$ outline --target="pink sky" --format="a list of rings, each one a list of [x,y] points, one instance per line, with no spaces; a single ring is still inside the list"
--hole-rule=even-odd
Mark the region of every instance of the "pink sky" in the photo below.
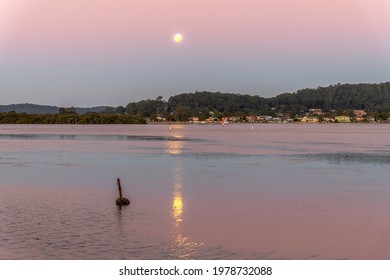
[[[151,67],[161,70],[168,67],[171,75],[178,71],[183,74],[187,70],[189,75],[194,75],[207,67],[218,83],[213,83],[198,76],[176,87],[172,85],[176,80],[168,80],[169,85],[152,88],[138,86],[134,91],[142,91],[146,97],[154,97],[154,91],[158,88],[162,89],[166,97],[184,90],[209,89],[245,92],[263,95],[273,95],[282,90],[291,91],[307,86],[315,86],[321,83],[349,82],[348,77],[354,82],[359,80],[364,74],[326,78],[322,77],[323,67],[329,63],[329,59],[335,59],[330,63],[360,59],[366,62],[380,60],[382,68],[389,69],[390,1],[362,0],[317,1],[309,0],[202,0],[193,1],[173,0],[158,1],[144,0],[71,0],[63,1],[41,0],[28,0],[12,1],[0,0],[0,62],[20,65],[36,63],[41,66],[54,62],[57,71],[64,65],[90,63],[126,64],[133,62],[142,73]],[[310,64],[312,60],[319,75],[311,80],[284,82],[285,73],[279,72],[277,68],[290,69],[295,62]],[[268,80],[282,82],[284,86],[273,86],[265,81],[247,78],[265,75],[266,71],[261,68],[261,64],[274,67],[272,76]],[[173,44],[171,35],[180,31],[185,38],[180,46]],[[230,85],[224,84],[224,80],[232,82],[232,77],[247,67],[249,72]],[[223,75],[217,66],[227,63],[232,70]],[[9,86],[14,92],[21,88],[8,82]],[[376,77],[371,73],[364,82]],[[126,97],[118,97],[118,102],[124,102]],[[382,75],[374,81],[383,81]],[[314,69],[304,69],[311,73]],[[16,69],[14,75],[19,75]]]
[[[381,39],[390,26],[390,19],[387,15],[390,4],[383,4],[387,1],[349,0],[334,1],[334,4],[324,0],[283,0],[242,0],[184,1],[180,0],[156,1],[117,1],[73,0],[63,1],[41,0],[25,0],[25,5],[15,5],[20,15],[9,27],[10,34],[7,39],[10,46],[24,45],[50,48],[57,47],[81,49],[85,47],[89,50],[92,43],[97,50],[115,42],[123,43],[123,46],[132,45],[141,46],[170,44],[170,35],[176,32],[182,32],[191,45],[210,47],[214,44],[225,43],[250,46],[250,43],[272,45],[293,42],[304,45],[308,42],[318,42],[339,40],[343,42],[351,40],[372,39]],[[3,13],[11,12],[14,4],[8,4],[8,8]]]

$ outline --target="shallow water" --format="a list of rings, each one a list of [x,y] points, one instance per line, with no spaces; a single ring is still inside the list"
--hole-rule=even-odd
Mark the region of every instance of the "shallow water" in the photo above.
[[[0,125],[0,259],[390,259],[390,191],[390,125],[291,125],[255,125],[252,131],[250,125],[173,125],[171,132],[166,125],[112,125],[84,126],[62,125]],[[119,207],[114,204],[117,196],[116,180],[121,177],[124,195],[132,200],[130,206]]]

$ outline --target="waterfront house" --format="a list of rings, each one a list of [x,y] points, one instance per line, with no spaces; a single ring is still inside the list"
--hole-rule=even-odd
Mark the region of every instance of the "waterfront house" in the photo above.
[[[314,123],[318,123],[320,122],[319,118],[310,116],[306,116],[302,118],[301,121],[301,122]]]
[[[362,117],[368,114],[364,111],[366,110],[355,110],[353,111],[356,117]]]
[[[347,116],[336,116],[335,119],[338,123],[350,123],[351,121],[351,117]]]

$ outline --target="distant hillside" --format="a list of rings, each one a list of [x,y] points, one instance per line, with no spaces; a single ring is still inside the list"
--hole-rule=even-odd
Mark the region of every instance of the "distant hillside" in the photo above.
[[[0,112],[7,112],[14,111],[17,113],[40,114],[57,114],[58,112],[58,107],[54,106],[44,105],[38,105],[26,103],[22,104],[1,105],[0,106]]]
[[[183,93],[170,97],[168,101],[163,101],[160,96],[155,100],[145,100],[130,103],[125,107],[129,113],[153,119],[157,116],[162,116],[168,119],[184,121],[193,116],[204,119],[210,116],[212,111],[212,116],[225,115],[232,115],[241,116],[251,114],[274,115],[280,113],[287,114],[292,116],[299,115],[303,115],[311,109],[322,109],[323,112],[362,109],[369,113],[379,113],[390,112],[390,82],[377,84],[339,84],[326,87],[318,87],[314,89],[304,89],[300,90],[295,93],[286,93],[270,98],[265,98],[258,96],[244,95],[232,93],[208,92]]]
[[[168,101],[164,101],[160,95],[154,100],[149,99],[129,103],[126,107],[120,106],[116,107],[102,106],[88,108],[76,107],[77,113],[82,114],[90,112],[113,114],[122,114],[127,113],[144,118],[157,119],[157,116],[172,120],[186,120],[190,117],[199,117],[203,120],[211,115],[231,115],[242,116],[251,114],[274,115],[280,113],[286,114],[291,116],[302,115],[310,109],[320,109],[324,112],[362,109],[371,114],[380,113],[390,113],[390,82],[375,84],[341,84],[299,90],[295,93],[284,93],[275,97],[267,98],[258,96],[216,92],[207,92],[183,93],[170,97]],[[41,105],[27,104],[0,105],[0,112],[14,111],[18,113],[37,114],[58,114],[59,108],[55,106]]]
[[[269,98],[269,104],[278,111],[285,112],[291,111],[295,113],[304,112],[311,108],[318,108],[324,111],[337,110],[351,110],[362,109],[374,113],[390,112],[390,82],[385,83],[375,84],[339,84],[326,87],[318,87],[315,89],[302,89],[293,94],[287,93],[279,95],[273,98]]]
[[[0,112],[6,112],[15,111],[16,113],[39,114],[58,114],[59,110],[59,107],[55,106],[45,105],[41,105],[25,103],[23,104],[16,104],[4,105],[0,105]],[[115,110],[115,107],[105,106],[98,106],[96,107],[85,108],[81,107],[76,107],[76,111],[80,114],[84,114],[90,112],[94,112],[98,113]]]

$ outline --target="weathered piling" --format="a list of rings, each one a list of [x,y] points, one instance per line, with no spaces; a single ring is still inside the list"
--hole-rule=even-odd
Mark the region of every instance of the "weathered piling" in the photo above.
[[[117,183],[119,194],[119,198],[122,198],[122,193],[120,180],[121,179],[117,178]]]
[[[122,196],[122,192],[120,180],[121,179],[117,178],[117,183],[119,195],[119,197],[116,201],[116,205],[129,205],[130,203],[129,199],[125,198]]]

